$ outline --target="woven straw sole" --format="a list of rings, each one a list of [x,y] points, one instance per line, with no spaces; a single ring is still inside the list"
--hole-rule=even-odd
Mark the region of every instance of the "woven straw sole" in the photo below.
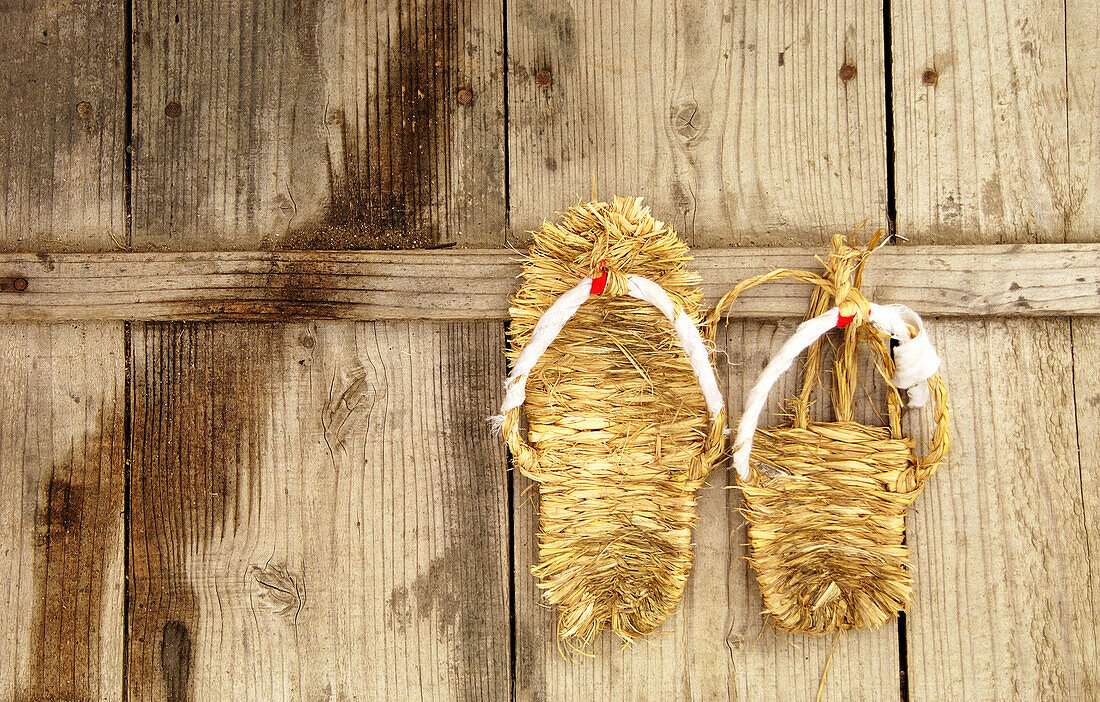
[[[759,474],[755,484],[742,484],[742,511],[749,525],[750,561],[755,568],[767,611],[777,626],[790,631],[817,634],[866,626],[879,627],[909,605],[911,594],[908,551],[904,544],[904,511],[920,490],[902,493],[895,492],[898,479],[915,464],[912,440],[891,438],[889,429],[848,422],[810,423],[806,429],[787,427],[757,430],[751,459]]]

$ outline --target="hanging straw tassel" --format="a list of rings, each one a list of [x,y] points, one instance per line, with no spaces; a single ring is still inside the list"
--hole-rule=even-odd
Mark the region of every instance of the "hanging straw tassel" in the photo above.
[[[652,219],[636,199],[617,199],[612,203],[592,203],[567,210],[560,224],[543,224],[525,262],[522,285],[513,300],[510,355],[513,363],[500,416],[495,420],[510,448],[516,466],[539,486],[539,561],[532,569],[547,602],[556,608],[558,636],[567,647],[584,648],[607,626],[626,642],[655,630],[680,602],[692,561],[691,534],[695,523],[694,492],[724,453],[725,409],[709,358],[713,336],[707,326],[700,335],[699,278],[687,270],[688,248],[669,227]],[[526,439],[520,425],[522,413],[528,421]]]
[[[949,443],[947,391],[938,375],[939,361],[918,316],[905,308],[872,304],[859,292],[863,264],[871,251],[855,249],[838,236],[823,277],[805,271],[777,270],[742,282],[719,302],[707,322],[713,326],[742,291],[771,280],[790,278],[815,284],[808,318],[767,366],[747,399],[734,447],[734,463],[748,527],[750,554],[766,609],[776,626],[794,632],[817,634],[883,624],[908,606],[911,596],[910,562],[904,539],[904,513],[942,461]],[[872,427],[854,421],[857,343],[870,346],[877,372],[890,383],[887,397],[888,427]],[[801,394],[791,402],[791,424],[758,430],[757,421],[772,386],[803,351],[807,351]],[[835,362],[834,422],[814,422],[807,410],[821,370],[823,336],[832,329],[843,329],[844,340]],[[935,424],[928,453],[921,459],[914,454],[914,442],[902,434],[900,389],[907,389],[912,407],[933,400]],[[896,341],[893,357],[887,342]]]

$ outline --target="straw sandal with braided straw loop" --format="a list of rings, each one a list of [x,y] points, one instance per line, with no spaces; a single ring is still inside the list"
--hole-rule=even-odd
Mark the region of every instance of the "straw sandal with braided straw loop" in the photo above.
[[[725,409],[710,358],[713,337],[700,335],[700,278],[688,270],[689,250],[671,229],[652,219],[638,199],[615,198],[612,203],[593,202],[567,210],[560,224],[543,223],[525,260],[522,283],[511,304],[510,355],[513,364],[498,422],[517,467],[539,486],[539,558],[532,570],[547,602],[556,607],[559,640],[568,647],[583,648],[607,625],[626,642],[655,630],[680,601],[692,561],[691,534],[695,521],[694,492],[724,453]],[[528,424],[526,441],[519,426],[522,407]]]
[[[748,523],[749,559],[755,570],[766,611],[777,627],[794,632],[818,634],[886,623],[911,602],[911,573],[905,538],[905,512],[943,460],[949,446],[949,409],[946,389],[938,373],[939,362],[919,317],[906,307],[871,304],[860,291],[863,267],[875,244],[859,250],[838,235],[822,276],[802,270],[779,269],[745,280],[724,296],[707,318],[711,327],[742,292],[767,281],[790,278],[815,285],[808,317],[767,366],[747,399],[733,451],[738,485],[743,494],[742,511]],[[869,346],[877,372],[887,381],[888,427],[868,426],[854,421],[858,343]],[[757,421],[773,384],[807,348],[801,392],[791,403],[791,424],[757,430]],[[835,328],[843,329],[843,342],[835,354],[834,422],[816,422],[809,417],[810,399],[821,372],[824,334]],[[900,389],[907,389],[910,406],[922,406],[931,397],[935,424],[925,456],[915,456],[913,440],[902,434]]]

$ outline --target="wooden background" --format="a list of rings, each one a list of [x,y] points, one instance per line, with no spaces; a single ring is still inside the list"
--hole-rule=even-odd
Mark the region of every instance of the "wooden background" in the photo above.
[[[522,246],[532,226],[592,194],[640,194],[694,246],[822,246],[834,233],[893,224],[910,244],[1100,242],[1100,6],[1096,0],[922,0],[717,3],[710,0],[625,2],[277,0],[105,2],[8,0],[0,8],[0,251],[40,253],[87,252]],[[682,606],[655,637],[624,651],[608,636],[591,659],[560,658],[531,575],[536,521],[527,480],[515,474],[482,420],[500,401],[505,325],[493,320],[246,323],[0,323],[0,700],[597,700],[813,700],[832,640],[781,635],[762,626],[760,597],[745,560],[743,524],[724,468],[700,494],[695,570]],[[914,607],[898,624],[839,639],[823,700],[1100,700],[1100,349],[1095,317],[933,319],[955,408],[951,459],[914,506],[907,528],[917,577]],[[729,405],[738,407],[760,364],[793,328],[794,320],[735,321],[721,331]]]

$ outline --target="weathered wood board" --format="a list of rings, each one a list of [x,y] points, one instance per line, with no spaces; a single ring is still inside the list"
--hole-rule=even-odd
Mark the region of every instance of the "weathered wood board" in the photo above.
[[[1100,136],[1100,44],[1095,39],[1100,30],[1100,10],[1094,0],[1068,0],[1065,4],[1066,18],[1066,51],[1067,69],[1069,161],[1066,236],[1069,241],[1100,241]]]
[[[124,510],[124,396],[125,358],[121,324],[0,324],[0,582],[0,698],[19,700],[87,699],[121,700],[123,663],[123,606],[125,567]]]
[[[334,318],[355,319],[505,319],[520,265],[517,255],[504,249],[422,252],[255,252],[56,254],[42,257],[30,254],[0,254],[0,318],[20,320],[230,320],[247,321]],[[921,310],[923,314],[968,317],[1003,316],[1100,315],[1100,244],[1055,245],[919,246],[881,248],[865,269],[864,292]],[[695,249],[693,265],[703,279],[704,304],[711,304],[743,278],[777,268],[820,269],[818,255],[810,248]],[[805,313],[806,285],[781,282],[749,291],[727,312],[730,318],[793,318]]]
[[[499,323],[334,323],[277,325],[171,324],[134,327],[134,455],[129,693],[133,700],[272,699],[506,699],[510,693],[508,525],[505,453],[481,417],[499,397],[495,379],[503,373],[503,329]]]
[[[482,420],[499,400],[507,293],[514,284],[515,256],[480,252],[344,254],[269,250],[453,245],[499,249],[589,194],[641,194],[694,245],[712,297],[746,274],[781,265],[809,266],[832,234],[886,226],[890,212],[914,247],[880,251],[866,281],[870,294],[954,319],[931,320],[954,401],[954,453],[916,505],[909,523],[918,598],[903,625],[839,638],[822,699],[1090,699],[1100,695],[1100,578],[1097,356],[1096,248],[1100,230],[1100,17],[1094,1],[1042,2],[745,3],[732,8],[711,2],[338,2],[104,4],[16,1],[0,10],[0,318],[0,373],[0,698],[7,699],[569,699],[813,699],[833,640],[781,636],[764,627],[734,490],[721,469],[700,493],[695,568],[684,603],[655,639],[621,651],[608,636],[593,659],[562,660],[528,567],[534,555],[535,509]],[[776,286],[744,301],[721,334],[730,407],[738,407],[760,364],[790,332],[805,297],[795,286]],[[269,319],[269,324],[108,322],[104,320]],[[810,248],[716,250],[729,244]],[[917,437],[928,433],[918,414],[907,423]]]
[[[506,456],[481,419],[499,391],[490,380],[503,374],[503,325],[481,321],[462,324],[137,325],[132,338],[135,373],[135,486],[132,550],[137,593],[131,605],[129,694],[136,699],[317,698],[505,699],[511,694]],[[340,3],[135,6],[134,83],[134,247],[146,250],[415,247],[447,244],[502,246],[504,227],[503,7],[477,1],[450,3]],[[324,301],[291,290],[306,318],[327,316]]]
[[[1035,698],[1090,699],[1097,694],[1096,631],[1100,630],[1090,564],[1089,527],[1074,398],[1075,320],[989,320],[969,324],[941,321],[932,327],[945,361],[944,371],[954,400],[954,443],[948,462],[915,506],[908,530],[916,565],[916,599],[906,624],[910,700]],[[1097,16],[1040,3],[907,3],[893,4],[895,124],[898,224],[915,244],[1096,240],[1095,221],[1081,209],[1091,195],[1087,161],[1095,127],[1082,113],[1096,108],[1085,71],[1069,71],[1065,62],[1088,63],[1091,50],[1080,47],[1082,34],[1096,35]]]
[[[730,8],[711,3],[652,3],[644,9],[629,3],[583,3],[566,7],[508,3],[509,89],[509,189],[512,232],[521,232],[590,195],[593,181],[600,196],[642,194],[650,200],[655,217],[670,221],[693,246],[822,244],[835,233],[853,231],[865,218],[871,230],[886,226],[887,200],[883,13],[867,5],[822,6],[755,3]],[[516,688],[519,699],[775,699],[815,693],[831,641],[777,639],[752,644],[763,623],[755,581],[745,563],[736,528],[742,521],[722,470],[699,496],[700,526],[696,536],[697,558],[684,603],[653,639],[620,651],[608,635],[598,643],[595,660],[564,661],[555,650],[550,621],[528,569],[535,555],[535,510],[522,498],[530,483],[516,478]],[[852,637],[837,647],[850,657],[829,689],[858,700],[900,694],[897,629]],[[774,267],[748,249],[744,260],[696,258],[712,295],[720,294],[746,275]],[[745,339],[730,340],[730,354],[762,355],[781,342],[772,325],[749,322],[735,325]],[[794,317],[804,313],[805,290],[775,285],[744,301],[748,316],[767,317],[761,299],[783,299]],[[810,249],[803,252],[798,266],[815,266]],[[730,389],[731,408],[740,406],[740,389]]]
[[[0,7],[0,151],[0,251],[101,251],[125,247],[126,120],[124,12],[121,3],[60,2],[47,4],[18,0]]]
[[[168,2],[133,4],[134,248],[138,249],[411,248],[450,242],[483,246],[504,244],[504,137],[502,4],[480,0],[346,3],[338,0],[217,3]]]
[[[125,348],[123,323],[58,324],[0,323],[0,700],[121,700],[124,664],[125,502]],[[125,42],[122,4],[9,2],[0,10],[0,250],[36,252],[108,250],[125,245]]]
[[[565,4],[523,0],[508,3],[509,192],[512,230],[518,237],[572,204],[589,200],[594,181],[600,196],[640,194],[694,246],[781,245],[827,242],[833,233],[850,231],[866,219],[871,230],[886,226],[887,197],[884,40],[882,7],[872,3],[681,2],[654,0],[645,3],[589,1]]]
[[[939,320],[929,329],[944,360],[944,376],[953,398],[951,455],[913,507],[908,534],[915,565],[915,602],[907,618],[910,700],[969,699],[1094,699],[1100,692],[1100,671],[1096,664],[1098,623],[1089,539],[1097,520],[1089,518],[1082,478],[1087,453],[1078,453],[1077,427],[1082,426],[1075,418],[1075,368],[1069,320],[967,322]],[[913,423],[912,430],[926,436],[927,428]]]
[[[921,243],[1064,242],[1071,213],[1079,206],[1081,192],[1070,187],[1067,111],[1066,16],[1064,6],[1032,0],[1005,2],[930,0],[904,0],[890,3],[891,19],[897,224],[900,232],[913,232]],[[1094,6],[1092,18],[1079,17],[1081,28],[1095,38],[1097,26]]]

